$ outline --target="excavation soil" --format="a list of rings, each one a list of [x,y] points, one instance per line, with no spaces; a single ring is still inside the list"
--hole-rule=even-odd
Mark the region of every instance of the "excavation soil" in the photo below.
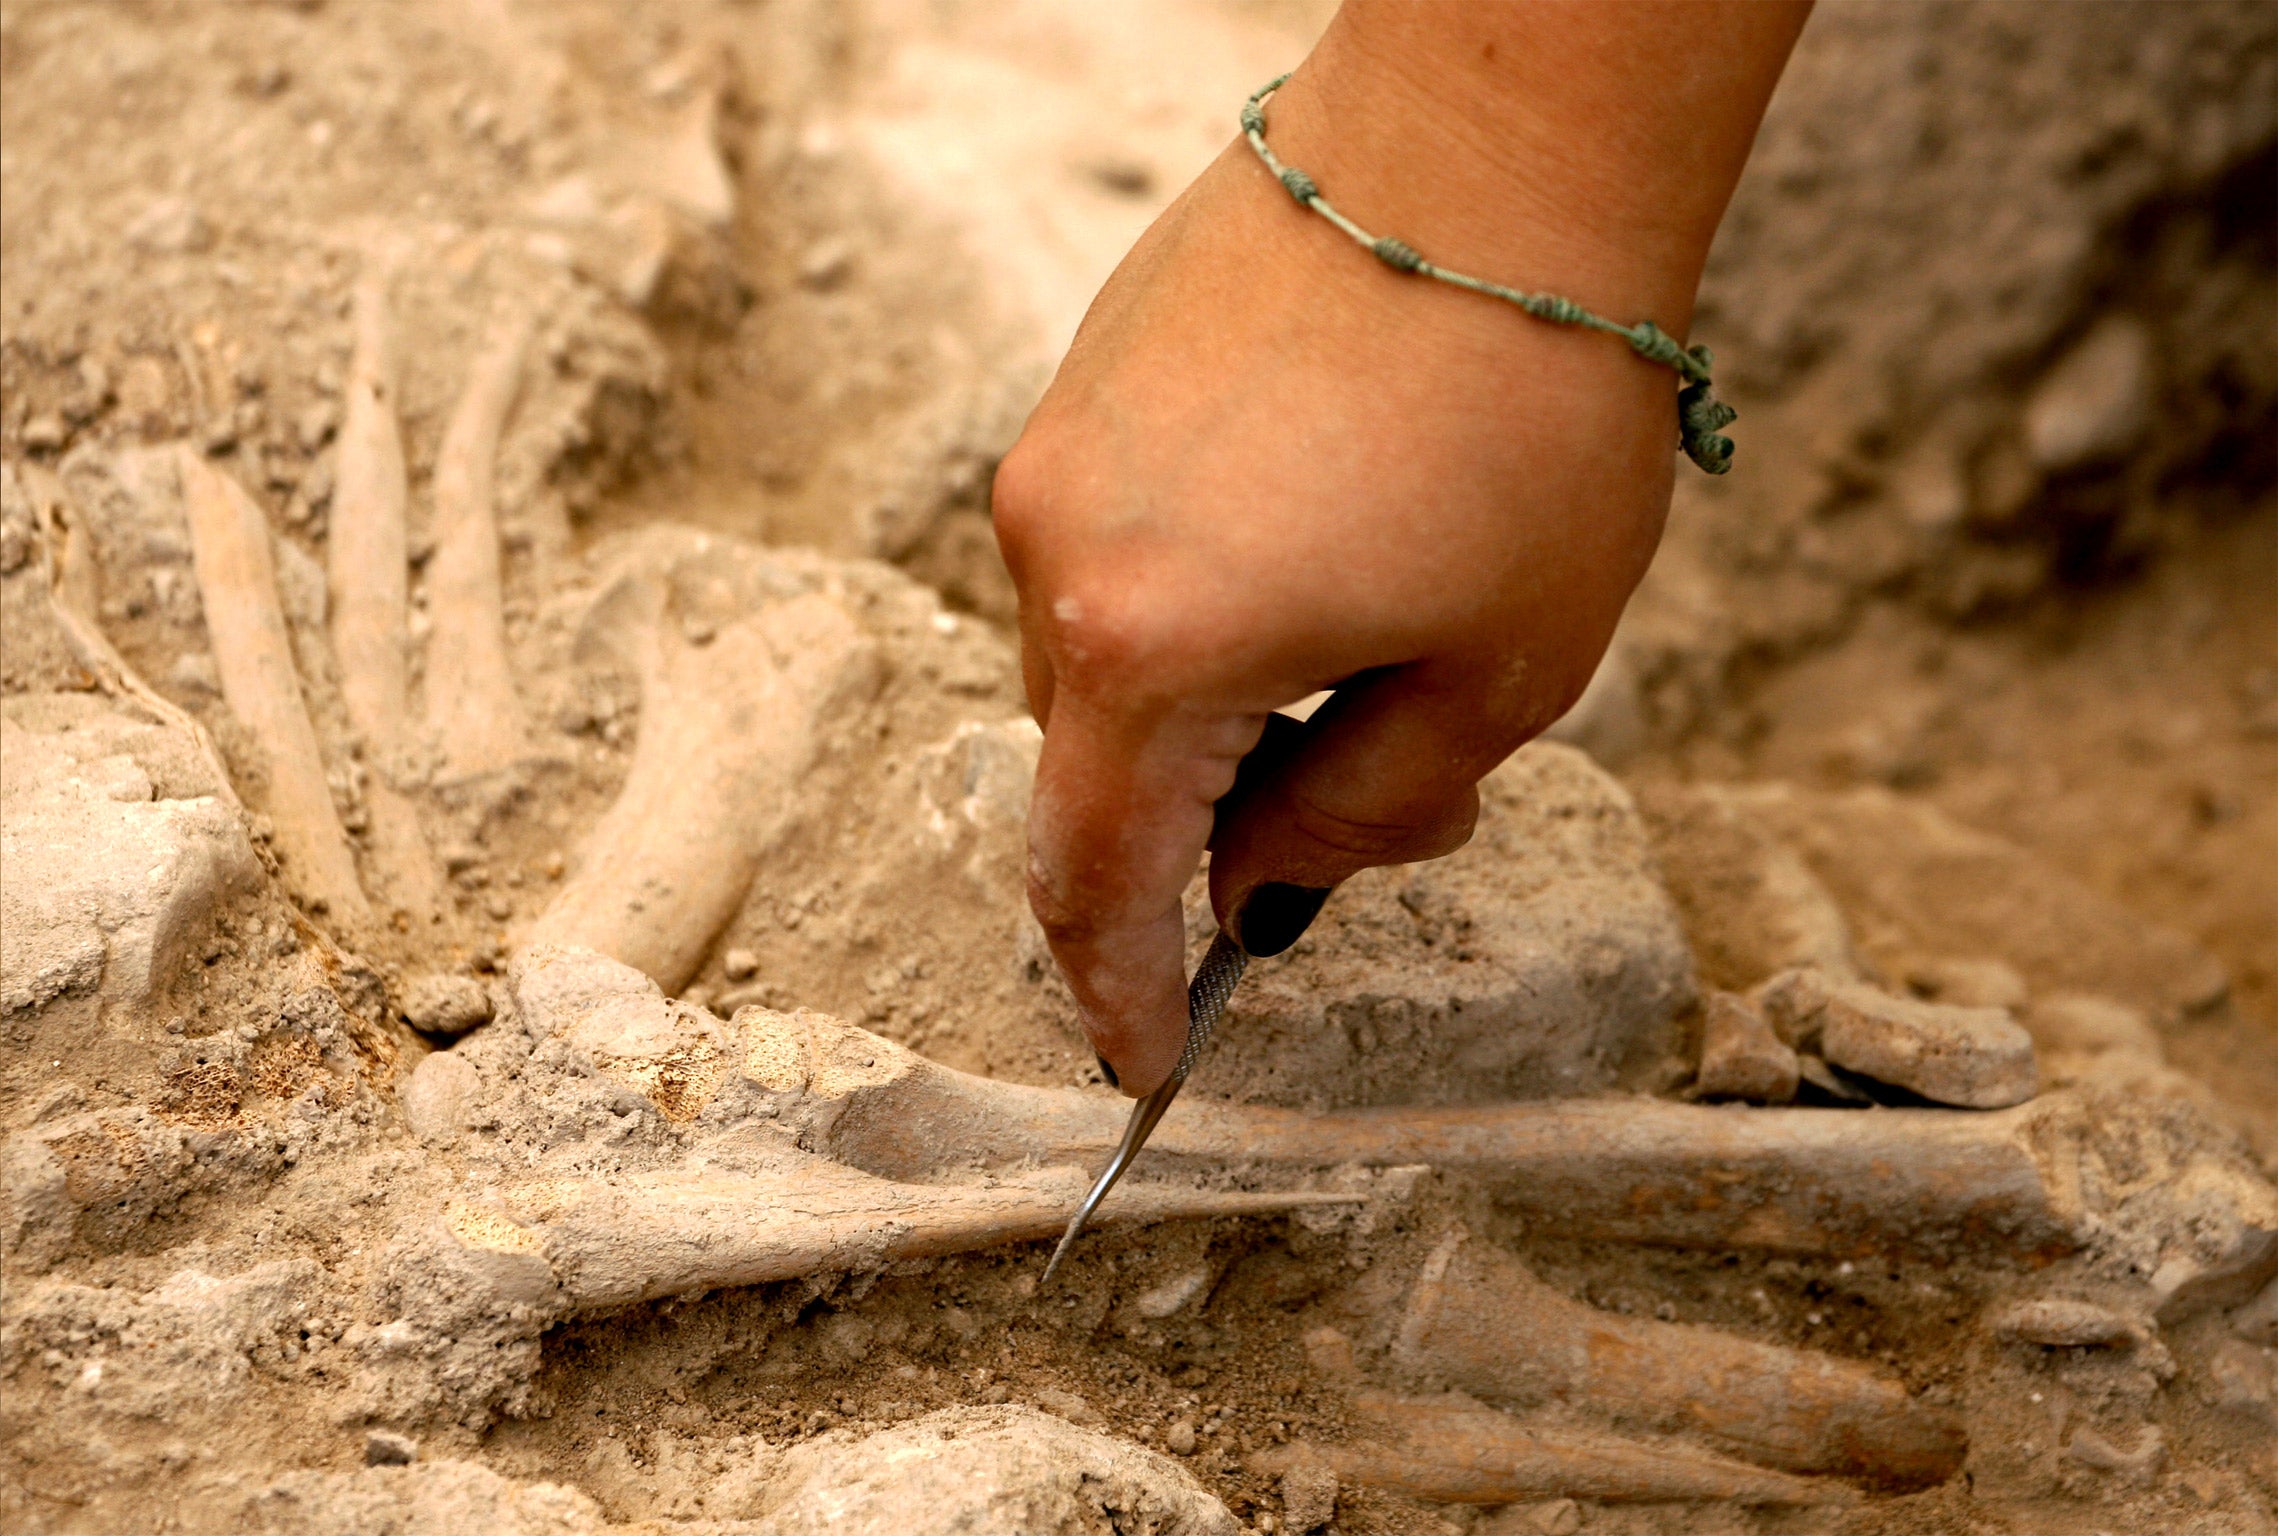
[[[2130,1319],[2154,1310],[2123,1273],[1984,1232],[1936,1251],[1868,1240],[1788,1253],[1583,1241],[1491,1181],[1420,1170],[1339,1174],[1369,1207],[1102,1229],[1041,1295],[1042,1241],[713,1289],[498,1334],[406,1322],[402,1258],[440,1218],[528,1176],[635,1174],[683,1156],[719,1082],[675,1058],[634,1085],[517,1031],[511,957],[587,870],[657,704],[655,655],[735,695],[752,617],[817,593],[853,617],[847,662],[785,713],[673,717],[708,752],[800,750],[731,809],[758,872],[667,985],[692,1010],[828,1013],[966,1073],[1108,1097],[1021,903],[1020,824],[1036,747],[986,511],[989,473],[1113,258],[1225,139],[1240,99],[1304,52],[1321,7],[1180,0],[1144,7],[539,3],[7,4],[0,5],[0,375],[10,936],[0,1098],[12,1158],[0,1515],[13,1531],[396,1529],[378,1462],[487,1467],[526,1530],[777,1518],[793,1476],[852,1479],[865,1433],[1003,1435],[1022,1408],[1165,1455],[1248,1528],[1289,1530],[1321,1497],[1282,1477],[1281,1447],[1368,1434],[1316,1330],[1346,1333],[1389,1387],[1435,1390],[1384,1365],[1403,1290],[1456,1223],[1591,1307],[1872,1361],[1969,1427],[1967,1470],[1926,1489],[1866,1477],[1851,1508],[1559,1499],[1446,1505],[1347,1478],[1332,1517],[1343,1533],[2278,1530],[2269,1294],[2176,1308],[2136,1353],[2018,1343],[1985,1320],[2055,1276]],[[2044,1088],[2171,1119],[2163,1146],[2270,1174],[2278,1147],[2278,499],[2273,499],[2278,31],[2265,8],[2205,4],[2064,21],[2034,8],[1854,6],[1815,19],[1712,270],[1701,333],[1734,360],[1741,458],[1730,485],[1686,483],[1665,552],[1590,699],[1494,782],[1480,842],[1443,866],[1356,881],[1293,958],[1257,972],[1195,1094],[1304,1110],[1691,1092],[1702,1000],[1807,963],[1927,1000],[2011,1008],[2034,1034]],[[348,728],[324,577],[359,274],[393,260],[417,696],[454,664],[426,650],[438,445],[495,311],[526,305],[537,331],[497,458],[502,623],[526,751],[507,773],[456,777],[432,740],[391,758]],[[284,628],[373,919],[312,901],[267,768],[227,692],[173,469],[180,443],[235,479],[269,519]],[[412,805],[441,903],[392,900],[380,847],[390,784]],[[90,551],[105,664],[70,632],[67,532]],[[643,854],[700,869],[712,824],[644,830]]]

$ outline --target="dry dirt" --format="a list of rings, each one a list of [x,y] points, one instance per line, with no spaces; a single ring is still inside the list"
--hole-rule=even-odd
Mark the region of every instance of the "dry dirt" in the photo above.
[[[2278,1531],[2278,348],[2278,21],[2258,5],[1826,4],[1809,28],[1714,258],[1699,318],[1743,410],[1734,475],[1682,482],[1667,544],[1588,699],[1490,782],[1480,838],[1449,860],[1354,881],[1291,957],[1255,968],[1154,1162],[1041,1296],[1046,1240],[1120,1121],[1021,903],[1021,822],[1034,755],[986,511],[990,473],[1105,271],[1326,18],[1311,2],[339,1],[0,0],[0,892],[1,1520],[30,1531],[1150,1531],[1849,1533]],[[393,330],[401,558],[359,567],[342,544],[373,529],[367,323]],[[375,725],[343,626],[398,568],[407,677]],[[1715,1015],[1797,1105],[1695,1104],[1703,1018]],[[2035,1055],[2035,1097],[1988,1111],[1933,1104],[1954,1072],[2003,1101],[1987,1041]],[[1867,1055],[1795,1000],[1835,986],[1889,1036]],[[1916,1073],[1890,1047],[1924,1018],[1976,1043]],[[509,386],[495,451],[461,400],[485,366]]]

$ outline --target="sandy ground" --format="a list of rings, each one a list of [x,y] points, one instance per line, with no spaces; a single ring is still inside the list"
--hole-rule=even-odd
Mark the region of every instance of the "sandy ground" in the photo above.
[[[1034,755],[986,510],[990,473],[1105,271],[1325,19],[1318,4],[323,3],[9,4],[0,5],[0,717],[5,719],[0,1115],[7,1133],[0,1511],[20,1531],[656,1531],[2029,1532],[2278,1529],[2278,607],[2277,29],[2257,6],[1828,5],[1810,27],[1713,262],[1700,317],[1744,412],[1730,481],[1683,480],[1668,543],[1589,699],[1490,782],[1480,838],[1450,861],[1355,880],[1291,957],[1255,970],[1129,1207],[1040,1295],[1045,1243],[1120,1121],[1020,901],[1021,822]]]

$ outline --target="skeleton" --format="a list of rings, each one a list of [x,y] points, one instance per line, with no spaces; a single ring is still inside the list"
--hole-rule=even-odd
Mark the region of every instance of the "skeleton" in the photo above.
[[[690,612],[674,571],[620,581],[595,606],[589,640],[627,662],[643,685],[642,725],[629,776],[584,848],[577,871],[525,935],[509,984],[519,1029],[563,1047],[691,1134],[678,1160],[614,1174],[538,1166],[403,1232],[384,1287],[408,1324],[442,1334],[487,1317],[526,1344],[553,1322],[707,1289],[841,1274],[1053,1236],[1122,1130],[1123,1106],[1100,1094],[1019,1086],[955,1072],[835,1018],[746,1007],[724,1020],[666,997],[692,977],[749,888],[820,745],[820,721],[874,687],[877,658],[859,623],[829,591],[785,590],[716,622]],[[1507,1207],[1554,1232],[1592,1240],[1834,1256],[1980,1246],[2045,1258],[2132,1240],[2167,1320],[2250,1295],[2278,1260],[2278,1210],[2265,1187],[2204,1158],[2165,1171],[2201,1194],[2187,1221],[2142,1216],[2100,1166],[2079,1100],[2054,1094],[1998,1113],[1719,1109],[1640,1098],[1308,1114],[1185,1100],[1164,1121],[1138,1171],[1102,1207],[1108,1224],[1353,1208],[1367,1197],[1337,1170],[1422,1165],[1494,1188]],[[1349,1446],[1292,1448],[1286,1458],[1434,1498],[1491,1502],[1542,1493],[1797,1504],[1853,1497],[1822,1474],[1913,1487],[1951,1475],[1963,1451],[1958,1428],[1875,1367],[1690,1327],[1615,1318],[1558,1295],[1491,1246],[1451,1230],[1394,1308],[1382,1368],[1411,1390],[1448,1385],[1524,1409],[1554,1399],[1620,1428],[1584,1430],[1375,1389],[1332,1347],[1321,1371],[1347,1381],[1364,1434]],[[374,758],[366,865],[382,902],[364,892],[298,678],[263,514],[229,474],[184,448],[175,457],[223,696],[265,751],[260,778],[288,884],[351,943],[380,931],[383,905],[422,921],[442,900],[414,797],[393,787],[385,766],[421,744],[407,680],[403,455],[393,416],[386,266],[362,283],[333,537],[331,634],[348,720]],[[448,788],[516,772],[531,750],[507,663],[491,467],[529,337],[528,313],[505,310],[484,345],[439,457],[430,650],[423,715]],[[109,1200],[161,1156],[136,1138],[155,1126],[121,1120],[94,1137],[62,1121],[23,1156],[55,1163],[57,1200]],[[95,631],[66,505],[44,500],[59,611],[90,666],[123,692],[150,692]],[[1611,1340],[1618,1363],[1576,1363]],[[1713,1451],[1662,1437],[1703,1434]]]

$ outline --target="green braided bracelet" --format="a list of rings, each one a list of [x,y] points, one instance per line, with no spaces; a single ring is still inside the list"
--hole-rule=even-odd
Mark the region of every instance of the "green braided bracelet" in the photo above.
[[[1734,444],[1719,431],[1736,419],[1736,411],[1711,396],[1711,353],[1705,345],[1684,348],[1649,320],[1628,328],[1600,317],[1567,298],[1549,293],[1529,293],[1437,267],[1394,236],[1373,236],[1331,206],[1307,172],[1281,162],[1265,141],[1264,103],[1290,77],[1284,73],[1252,95],[1243,106],[1239,121],[1248,142],[1269,170],[1297,202],[1320,215],[1395,271],[1419,275],[1512,303],[1538,319],[1601,331],[1622,338],[1639,356],[1673,369],[1685,383],[1678,396],[1679,439],[1685,452],[1702,471],[1719,475],[1728,472]]]

